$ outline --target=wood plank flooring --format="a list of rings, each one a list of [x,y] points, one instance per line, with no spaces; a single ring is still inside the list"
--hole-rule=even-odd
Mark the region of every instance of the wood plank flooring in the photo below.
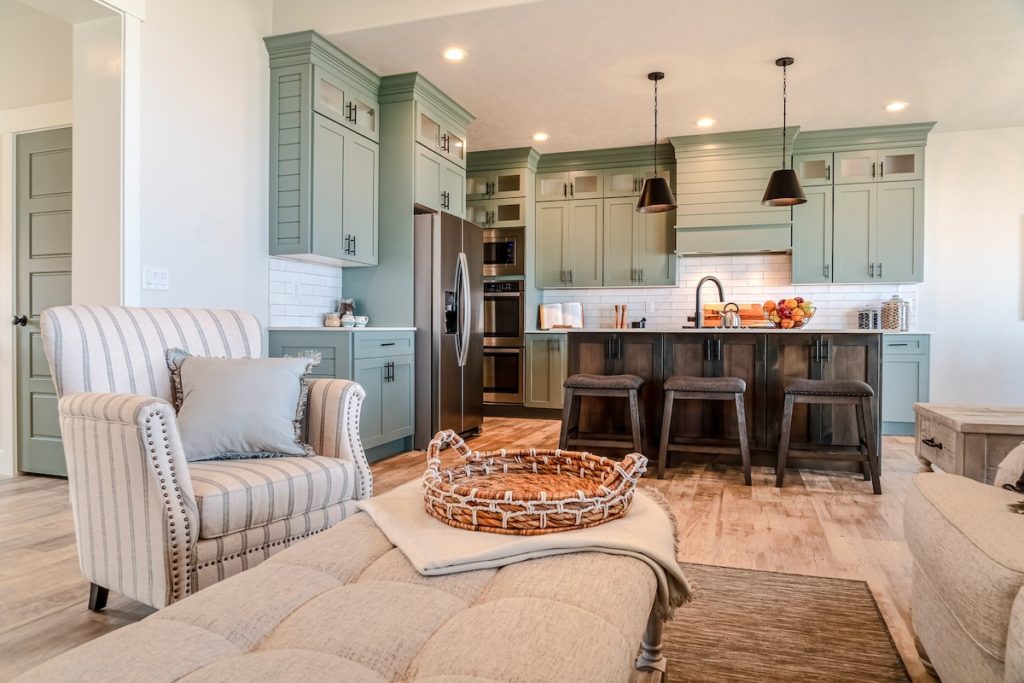
[[[686,562],[864,580],[869,584],[914,681],[929,681],[914,648],[910,617],[911,558],[902,534],[902,510],[906,489],[917,466],[910,438],[885,438],[883,446],[883,496],[872,496],[870,484],[857,475],[800,470],[787,473],[785,489],[774,488],[774,473],[768,468],[753,468],[753,487],[744,487],[740,468],[687,464],[668,469],[666,480],[642,482],[665,493],[680,522],[680,559]],[[65,480],[26,476],[0,479],[0,680],[6,680],[61,652],[148,615],[152,610],[112,593],[106,612],[97,615],[86,610],[87,586],[79,571]],[[558,421],[487,418],[483,435],[469,443],[476,449],[522,446],[556,447],[559,430]],[[426,455],[413,451],[373,465],[375,492],[381,493],[422,474]]]

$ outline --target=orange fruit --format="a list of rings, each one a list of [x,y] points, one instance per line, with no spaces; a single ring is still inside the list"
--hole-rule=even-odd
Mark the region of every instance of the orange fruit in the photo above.
[[[787,299],[785,302],[786,307],[789,308],[796,308],[800,305],[799,304],[795,299]]]
[[[764,303],[763,308],[764,311],[769,313],[777,309],[777,304],[773,301],[769,300]]]
[[[785,319],[781,321],[781,325],[782,329],[790,329],[794,327],[794,321],[790,319]]]

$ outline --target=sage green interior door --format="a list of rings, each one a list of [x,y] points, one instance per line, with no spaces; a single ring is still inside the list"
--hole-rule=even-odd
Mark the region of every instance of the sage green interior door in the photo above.
[[[537,286],[541,288],[558,288],[568,286],[566,260],[566,243],[569,219],[569,201],[539,203],[536,208],[536,232],[535,263]]]
[[[875,263],[872,243],[876,217],[877,183],[865,183],[856,185],[838,185],[834,186],[833,279],[834,283],[861,283],[874,281]]]
[[[57,411],[57,397],[43,349],[39,328],[39,315],[47,308],[71,303],[71,262],[72,128],[55,130],[19,135],[16,139],[16,306],[15,310],[17,374],[18,452],[18,469],[23,472],[67,476]]]
[[[630,195],[622,198],[604,199],[604,262],[603,285],[608,286],[631,286],[637,284],[638,272],[635,262],[635,249],[638,240],[635,234],[638,217],[643,216],[635,211],[636,199]]]

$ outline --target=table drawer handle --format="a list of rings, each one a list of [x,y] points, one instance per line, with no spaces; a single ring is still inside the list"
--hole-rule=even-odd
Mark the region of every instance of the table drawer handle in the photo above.
[[[926,446],[937,449],[941,450],[943,448],[943,444],[934,440],[935,439],[931,437],[927,437],[922,439],[922,443]]]

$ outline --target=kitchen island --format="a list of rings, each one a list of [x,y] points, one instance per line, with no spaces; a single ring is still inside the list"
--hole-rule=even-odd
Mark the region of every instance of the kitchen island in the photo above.
[[[742,378],[747,384],[745,399],[748,433],[754,464],[773,465],[781,431],[785,382],[790,379],[852,379],[867,382],[876,394],[873,418],[878,435],[880,420],[882,331],[860,330],[819,330],[811,331],[767,329],[676,328],[662,329],[568,330],[568,374],[635,374],[646,380],[641,393],[647,428],[646,455],[656,458],[662,411],[664,380],[675,375]],[[683,401],[676,404],[671,435],[694,443],[685,453],[674,454],[675,459],[739,463],[734,405],[728,402]],[[825,450],[857,445],[856,413],[851,406],[797,405],[793,417],[792,444],[806,444]],[[629,434],[626,411],[614,399],[587,397],[581,402],[580,431],[610,434]],[[808,466],[836,469],[858,469],[858,463],[808,460],[794,453],[788,458],[793,467]]]

